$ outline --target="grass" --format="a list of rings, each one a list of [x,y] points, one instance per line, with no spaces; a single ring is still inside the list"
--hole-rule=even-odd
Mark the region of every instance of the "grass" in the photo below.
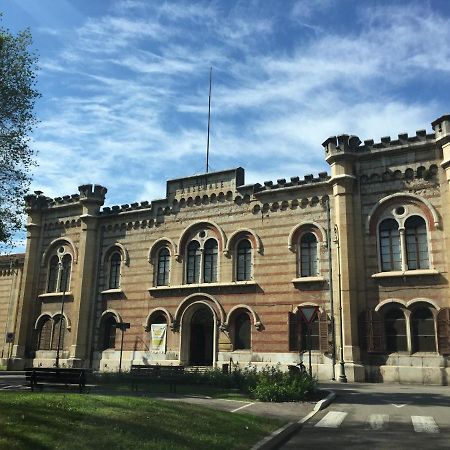
[[[165,450],[166,449],[247,449],[281,425],[280,421],[247,415],[233,414],[187,404],[159,401],[141,397],[111,396],[52,393],[2,392],[0,399],[0,449],[97,449],[128,449],[132,448]]]

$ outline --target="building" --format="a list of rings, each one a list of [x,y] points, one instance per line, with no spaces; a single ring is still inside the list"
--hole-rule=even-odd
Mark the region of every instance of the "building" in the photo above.
[[[82,185],[77,194],[51,199],[38,192],[27,197],[28,232],[26,254],[0,258],[0,321],[5,331],[1,360],[11,368],[54,365],[57,354],[61,365],[91,367],[104,371],[118,370],[123,339],[123,365],[156,363],[223,367],[223,363],[286,366],[302,359],[307,362],[310,342],[313,372],[323,381],[340,375],[341,345],[348,380],[387,381],[447,384],[450,377],[450,288],[449,284],[450,214],[450,114],[433,121],[433,134],[420,129],[415,136],[382,137],[379,143],[347,135],[327,138],[323,145],[331,173],[246,185],[242,168],[167,181],[166,199],[102,208],[107,190],[99,185]],[[309,340],[305,307],[314,306]]]

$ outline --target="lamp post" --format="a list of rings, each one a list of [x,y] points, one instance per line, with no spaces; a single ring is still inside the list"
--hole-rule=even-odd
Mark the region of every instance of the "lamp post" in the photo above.
[[[124,334],[125,330],[126,330],[130,328],[130,323],[125,322],[121,322],[117,324],[116,323],[116,328],[118,328],[122,331],[121,338],[120,356],[119,365],[119,373],[121,373],[122,360],[123,346]]]
[[[60,274],[60,281],[63,285],[63,289],[61,303],[60,317],[59,326],[58,340],[57,347],[57,351],[55,364],[56,368],[59,368],[60,351],[61,341],[62,328],[64,308],[66,285],[65,271],[64,264],[61,262],[58,263]]]
[[[340,250],[339,233],[339,229],[337,225],[334,225],[334,242],[336,243],[337,251],[338,273],[338,297],[339,305],[340,327],[340,368],[339,381],[345,383],[347,382],[347,378],[345,373],[344,350],[344,345],[343,338],[344,340],[343,323],[342,295],[341,290],[341,269]]]

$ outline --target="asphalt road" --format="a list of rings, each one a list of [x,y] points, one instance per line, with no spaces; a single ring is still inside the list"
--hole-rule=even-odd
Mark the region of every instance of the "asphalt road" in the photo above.
[[[438,386],[355,384],[326,386],[336,391],[337,398],[328,408],[318,413],[295,434],[282,448],[287,449],[387,449],[391,450],[404,449],[450,449],[450,388]]]

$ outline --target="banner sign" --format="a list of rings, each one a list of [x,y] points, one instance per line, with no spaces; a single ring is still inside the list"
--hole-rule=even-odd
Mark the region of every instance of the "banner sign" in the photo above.
[[[151,353],[166,353],[166,342],[167,328],[167,324],[151,324]]]

